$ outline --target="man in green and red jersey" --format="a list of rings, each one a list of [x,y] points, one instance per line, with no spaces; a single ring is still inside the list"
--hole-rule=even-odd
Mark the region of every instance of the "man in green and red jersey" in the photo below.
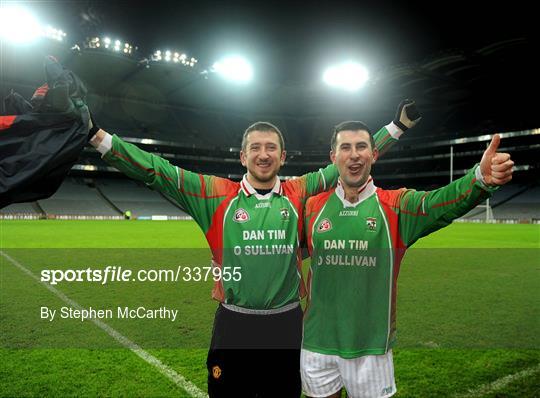
[[[149,186],[170,195],[189,213],[204,231],[213,256],[213,266],[235,272],[236,278],[216,281],[212,294],[220,303],[215,316],[212,340],[207,362],[209,395],[213,397],[299,397],[301,389],[299,363],[302,328],[302,313],[299,303],[300,293],[303,288],[300,271],[301,261],[299,242],[303,220],[302,213],[306,198],[331,188],[337,183],[338,173],[334,164],[299,178],[281,182],[277,175],[285,160],[286,154],[282,135],[278,128],[267,122],[258,122],[247,128],[243,138],[240,159],[247,171],[241,182],[194,173],[172,165],[167,160],[146,152],[94,126],[95,135],[91,142],[103,155],[103,159],[130,177],[143,181]],[[402,132],[416,124],[420,117],[412,100],[399,104],[395,120],[380,130],[375,137],[379,151],[385,151]]]
[[[420,238],[449,224],[489,197],[493,190],[512,179],[513,164],[508,153],[496,153],[501,137],[495,135],[481,162],[461,178],[442,188],[427,192],[419,192],[410,189],[384,190],[376,187],[370,175],[371,167],[379,155],[368,127],[360,121],[342,122],[335,127],[331,145],[331,160],[337,166],[340,175],[337,187],[307,200],[305,211],[305,225],[308,247],[312,259],[308,280],[308,303],[305,311],[303,347],[301,354],[301,372],[304,392],[310,397],[339,397],[344,386],[349,397],[388,397],[396,393],[391,349],[395,341],[396,323],[396,284],[401,261],[406,249]]]

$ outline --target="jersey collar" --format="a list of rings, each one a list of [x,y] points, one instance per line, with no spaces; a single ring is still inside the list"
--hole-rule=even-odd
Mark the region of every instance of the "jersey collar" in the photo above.
[[[265,195],[260,195],[247,180],[247,172],[243,177],[242,181],[240,183],[241,189],[247,197],[248,196],[255,195],[257,199],[269,199],[272,194],[282,195],[282,186],[279,177],[276,176],[276,182],[273,187],[271,192]]]
[[[342,202],[345,207],[354,207],[363,201],[368,198],[376,192],[377,187],[374,185],[372,177],[370,176],[367,182],[357,190],[359,194],[358,199],[359,200],[354,203],[349,202],[345,197],[345,193],[340,179],[339,178],[337,186],[335,192],[338,197]]]

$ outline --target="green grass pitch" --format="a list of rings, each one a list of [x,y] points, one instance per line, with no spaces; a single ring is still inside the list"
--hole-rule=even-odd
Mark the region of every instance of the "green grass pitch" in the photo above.
[[[398,397],[540,397],[540,225],[454,224],[421,240],[407,254],[400,270],[398,302],[398,342],[394,354]],[[189,397],[187,393],[152,366],[121,345],[93,323],[74,320],[49,321],[40,319],[40,306],[60,307],[66,303],[40,283],[0,255],[0,396],[166,396]],[[112,265],[141,269],[208,265],[210,256],[203,235],[192,221],[0,221],[0,250],[38,277],[43,268],[62,269]],[[166,306],[179,309],[178,321],[104,319],[104,323],[125,336],[202,390],[206,391],[206,355],[216,303],[210,297],[212,282],[190,282],[177,283],[142,282],[98,284],[86,283],[59,283],[55,289],[84,307],[138,306]]]

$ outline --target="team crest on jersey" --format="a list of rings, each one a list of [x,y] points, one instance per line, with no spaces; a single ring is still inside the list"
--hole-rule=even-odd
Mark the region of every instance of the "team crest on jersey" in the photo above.
[[[222,372],[219,366],[218,367],[217,365],[212,367],[212,374],[214,378],[215,379],[219,379],[221,375],[221,371]]]
[[[317,231],[320,232],[320,233],[328,231],[331,229],[332,229],[332,224],[330,220],[328,219],[324,219],[318,224]]]
[[[284,208],[280,209],[281,218],[284,220],[288,220],[289,218],[289,210],[287,208]]]
[[[249,215],[246,210],[240,208],[236,210],[233,217],[233,221],[240,223],[243,223],[248,221],[249,219]]]
[[[376,231],[377,225],[377,219],[373,217],[367,217],[366,220],[366,229],[369,231]]]

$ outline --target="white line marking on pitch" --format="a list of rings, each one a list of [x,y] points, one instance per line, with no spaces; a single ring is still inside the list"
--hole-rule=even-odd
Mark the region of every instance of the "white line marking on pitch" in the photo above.
[[[540,364],[535,366],[521,371],[514,374],[508,375],[498,379],[491,383],[483,385],[462,395],[456,395],[456,397],[463,398],[469,398],[480,397],[489,393],[491,393],[501,389],[505,387],[509,384],[515,381],[531,376],[536,373],[540,372]]]
[[[111,327],[99,320],[95,319],[91,319],[91,321],[125,347],[129,349],[145,361],[158,369],[164,375],[184,390],[191,396],[195,398],[208,398],[208,395],[183,376],[164,364],[157,358],[152,355]],[[43,282],[29,270],[17,261],[4,252],[0,250],[0,254],[22,271],[44,286],[67,304],[79,310],[84,309],[80,305],[52,286]]]

